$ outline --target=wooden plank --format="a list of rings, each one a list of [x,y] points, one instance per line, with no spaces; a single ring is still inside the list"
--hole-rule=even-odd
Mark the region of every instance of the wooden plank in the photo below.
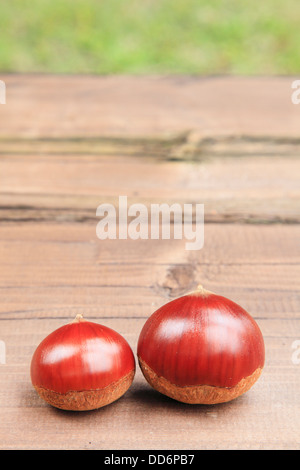
[[[258,317],[273,316],[282,318],[299,315],[298,290],[300,274],[299,265],[300,252],[298,243],[300,231],[299,225],[288,226],[276,225],[268,226],[236,225],[226,224],[222,225],[208,224],[205,228],[205,244],[202,250],[192,252],[185,250],[185,240],[97,240],[95,226],[75,224],[64,225],[58,224],[42,225],[35,223],[24,223],[16,228],[12,225],[1,225],[0,230],[1,241],[0,253],[3,269],[0,274],[0,288],[2,295],[0,311],[3,317],[48,317],[52,315],[71,318],[83,309],[91,316],[144,317],[166,300],[182,294],[194,288],[200,283],[209,289],[232,298]],[[134,308],[134,298],[139,308]]]
[[[4,137],[44,137],[48,138],[71,137],[138,137],[152,136],[167,137],[187,132],[200,137],[225,136],[235,136],[299,138],[300,116],[298,106],[292,104],[292,82],[300,77],[210,77],[120,76],[91,76],[27,75],[1,74],[1,79],[5,81],[7,89],[7,106],[0,106],[0,135]]]
[[[2,221],[15,221],[30,220],[71,222],[94,222],[97,206],[103,202],[118,205],[118,196],[127,195],[129,205],[136,202],[145,204],[148,210],[153,203],[191,203],[194,209],[196,203],[205,204],[205,222],[238,222],[267,223],[282,222],[299,223],[300,188],[299,183],[300,159],[287,156],[272,156],[212,157],[193,163],[186,161],[158,161],[154,158],[127,157],[120,155],[115,157],[101,156],[91,158],[85,155],[64,157],[37,156],[18,156],[0,159],[1,188],[0,193],[1,200],[0,215]]]

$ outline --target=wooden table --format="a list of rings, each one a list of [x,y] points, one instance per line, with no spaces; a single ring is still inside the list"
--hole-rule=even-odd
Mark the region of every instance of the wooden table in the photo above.
[[[291,78],[239,78],[46,76],[2,75],[7,87],[7,105],[0,105],[0,243],[1,273],[0,338],[2,349],[0,372],[0,445],[2,449],[195,449],[295,449],[300,447],[300,309],[299,304],[300,218],[299,151],[300,107],[291,103]],[[150,314],[169,300],[191,290],[200,282],[208,289],[232,299],[249,311],[261,327],[266,343],[266,364],[262,376],[249,392],[230,403],[211,406],[184,405],[160,395],[147,385],[138,367],[133,385],[121,399],[105,408],[90,412],[66,412],[50,407],[38,397],[31,384],[29,370],[32,355],[39,342],[54,329],[72,320],[77,313],[118,330],[128,340],[135,354],[140,329]],[[118,204],[120,194],[128,197],[129,203],[205,203],[205,241],[202,250],[187,251],[184,240],[99,240],[96,235],[98,205],[104,203]]]

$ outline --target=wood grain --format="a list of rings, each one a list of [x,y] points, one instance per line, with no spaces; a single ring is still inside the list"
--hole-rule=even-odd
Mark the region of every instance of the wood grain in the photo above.
[[[7,75],[8,104],[0,107],[0,340],[5,346],[5,362],[0,360],[0,449],[195,449],[298,449],[300,445],[300,355],[296,352],[300,336],[299,283],[300,279],[299,170],[299,112],[290,102],[290,78],[261,79],[213,78],[209,79],[146,77],[71,77]],[[29,371],[32,354],[41,340],[53,330],[72,320],[78,313],[115,329],[127,339],[135,354],[139,332],[149,315],[166,302],[193,289],[200,283],[210,290],[231,298],[251,313],[261,328],[266,343],[266,364],[261,377],[249,392],[231,402],[212,406],[187,405],[178,403],[152,390],[138,368],[132,387],[116,402],[96,411],[75,413],[54,409],[41,400],[31,385]],[[152,203],[205,203],[204,247],[197,251],[186,251],[185,240],[98,240],[96,208],[103,202],[117,205],[119,195],[128,195],[128,204],[139,202],[149,208]]]

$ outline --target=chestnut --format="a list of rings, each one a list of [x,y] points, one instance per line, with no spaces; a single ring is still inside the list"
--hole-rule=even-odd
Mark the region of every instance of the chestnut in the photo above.
[[[49,404],[60,409],[78,411],[91,410],[105,406],[121,397],[131,386],[135,373],[135,360],[132,350],[126,340],[117,332],[103,325],[85,320],[81,315],[77,315],[74,321],[59,328],[47,336],[39,345],[34,352],[31,363],[31,381],[38,394]]]
[[[161,393],[178,401],[190,404],[215,404],[229,401],[238,397],[250,389],[260,376],[264,365],[265,357],[265,350],[263,336],[255,320],[241,306],[226,298],[208,291],[199,286],[195,291],[171,301],[165,304],[150,316],[141,330],[138,341],[137,353],[139,364],[145,378],[152,387]]]

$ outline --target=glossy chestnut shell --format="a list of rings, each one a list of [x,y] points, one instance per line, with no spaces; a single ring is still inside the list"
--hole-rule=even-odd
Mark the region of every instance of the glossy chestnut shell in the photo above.
[[[42,341],[34,352],[31,363],[31,377],[32,383],[40,396],[47,402],[53,406],[61,409],[79,411],[96,409],[111,403],[121,397],[129,389],[135,374],[135,361],[133,353],[127,341],[117,332],[103,325],[85,320],[79,314],[74,321],[55,330]]]
[[[143,327],[139,337],[137,352],[140,367],[146,379],[153,388],[170,397],[186,403],[212,404],[230,401],[249,390],[261,374],[265,359],[265,350],[263,336],[255,320],[241,306],[226,298],[207,291],[200,286],[196,291],[167,303],[152,314]]]

